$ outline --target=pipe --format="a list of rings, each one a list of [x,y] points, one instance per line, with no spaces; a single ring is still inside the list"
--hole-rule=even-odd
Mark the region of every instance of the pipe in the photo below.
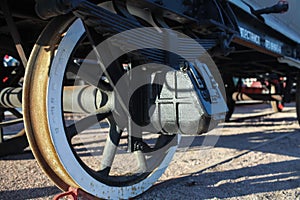
[[[111,102],[112,98],[112,93],[110,92],[105,92],[105,93],[92,86],[66,86],[64,87],[63,98],[63,108],[65,112],[82,113],[94,113],[97,109],[97,112],[104,113],[110,112],[112,108],[112,104]]]
[[[16,88],[12,87],[8,87],[3,89],[2,89],[0,93],[0,106],[6,108],[21,108],[22,106],[22,88],[20,87]]]
[[[83,113],[93,113],[97,111],[99,113],[106,113],[111,111],[113,105],[112,102],[112,92],[103,92],[92,86],[65,86],[64,89],[62,98],[63,102],[63,108],[64,112]],[[16,88],[12,87],[8,87],[0,90],[0,107],[9,108],[22,108],[22,87],[18,87]]]
[[[273,101],[282,101],[283,99],[281,95],[277,94],[252,94],[246,93],[234,92],[232,95],[232,99],[235,101],[252,100],[256,100]]]

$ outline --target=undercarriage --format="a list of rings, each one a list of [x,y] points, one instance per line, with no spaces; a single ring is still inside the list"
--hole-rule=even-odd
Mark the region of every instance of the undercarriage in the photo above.
[[[24,1],[1,1],[0,37],[1,59],[10,58],[12,64],[5,60],[1,66],[0,85],[1,127],[8,126],[24,122],[25,128],[20,133],[24,138],[25,132],[35,157],[44,171],[59,188],[66,191],[71,187],[78,188],[98,198],[113,199],[127,199],[138,195],[147,190],[162,174],[171,160],[180,142],[181,135],[196,136],[207,132],[217,127],[219,123],[229,120],[234,108],[234,101],[239,98],[260,99],[271,102],[276,107],[292,100],[291,91],[294,84],[299,82],[300,56],[300,44],[293,37],[269,25],[265,15],[289,12],[289,2],[281,0],[278,4],[258,9],[247,3],[221,0],[185,0],[179,1],[157,0],[114,0],[110,1],[62,0],[28,0]],[[240,79],[253,78],[270,83],[270,94],[242,94],[233,83],[234,78]],[[89,131],[93,131],[97,125],[103,143],[97,141],[98,146],[83,156],[84,143]],[[116,165],[118,159],[123,160],[125,165],[133,165],[131,171],[121,171],[122,166]],[[298,120],[300,116],[299,87],[297,86],[296,101]],[[5,121],[4,112],[11,112],[17,119]],[[91,165],[86,162],[87,157],[94,157],[96,165]],[[18,111],[22,107],[23,115]],[[283,85],[278,80],[285,80]]]

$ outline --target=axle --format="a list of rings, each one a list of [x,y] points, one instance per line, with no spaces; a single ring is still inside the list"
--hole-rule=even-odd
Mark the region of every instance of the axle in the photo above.
[[[110,111],[112,107],[111,100],[112,93],[106,92],[105,93],[92,86],[65,86],[63,93],[63,108],[65,112],[86,113],[94,113],[97,109],[101,108],[101,112],[105,113]],[[8,87],[1,90],[0,95],[0,107],[7,108],[22,108],[22,88],[20,87],[15,88],[11,87]]]
[[[243,93],[235,92],[234,94],[233,92],[232,99],[235,101],[252,100],[256,100],[273,101],[282,101],[283,99],[281,95],[277,94],[253,94]]]

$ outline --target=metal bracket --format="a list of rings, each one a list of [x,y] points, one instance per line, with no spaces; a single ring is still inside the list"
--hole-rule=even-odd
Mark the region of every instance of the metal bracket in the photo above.
[[[278,58],[278,62],[280,63],[284,63],[289,65],[290,66],[295,67],[299,69],[300,69],[300,60],[295,59],[290,57],[284,57],[286,56]]]
[[[138,23],[137,19],[132,15],[129,12],[127,8],[127,0],[113,0],[112,2],[115,10],[116,10],[117,13],[126,18],[132,21],[136,21]]]
[[[22,45],[21,38],[15,23],[14,21],[8,5],[7,0],[2,0],[4,1],[0,1],[1,8],[3,12],[3,14],[9,28],[18,53],[20,57],[22,63],[24,67],[24,69],[27,65],[27,58]]]
[[[57,195],[52,199],[55,200],[65,199],[70,200],[77,200],[81,199],[88,200],[97,200],[99,199],[89,194],[78,188],[75,188],[69,187],[68,191]]]

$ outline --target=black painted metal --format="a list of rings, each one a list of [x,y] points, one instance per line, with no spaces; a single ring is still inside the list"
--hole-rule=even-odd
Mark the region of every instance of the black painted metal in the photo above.
[[[252,10],[252,13],[256,15],[257,16],[259,16],[263,14],[280,13],[287,12],[289,8],[289,5],[287,1],[279,1],[276,5],[269,7],[257,10]]]
[[[44,19],[48,19],[52,17],[60,15],[69,13],[70,12],[75,8],[82,2],[85,0],[36,0],[36,12],[40,18]]]
[[[163,27],[174,28],[187,34],[197,40],[213,57],[219,68],[222,73],[228,73],[232,76],[245,77],[265,77],[272,73],[278,76],[292,76],[290,83],[296,80],[294,75],[298,72],[298,69],[292,70],[287,64],[279,63],[277,58],[284,56],[300,60],[300,45],[290,39],[286,36],[271,28],[264,23],[263,19],[256,16],[267,13],[286,11],[287,4],[279,4],[273,7],[265,9],[253,10],[254,15],[246,12],[224,0],[179,0],[175,1],[165,0],[125,0],[127,1],[115,0],[112,1],[117,14],[113,13],[98,6],[96,4],[105,1],[95,0],[90,1],[82,0],[36,0],[36,11],[38,15],[44,19],[71,12],[80,17],[88,24],[96,29],[98,33],[109,33],[113,34],[135,28],[143,27],[145,25],[127,10],[128,5],[149,11],[152,15],[157,25]],[[143,57],[157,62],[164,63],[168,54],[160,50],[146,49],[139,52]],[[261,37],[258,45],[252,41],[242,37],[240,30],[241,27]],[[266,41],[268,40],[282,44],[281,52],[274,52],[274,50],[266,48]],[[18,4],[32,6],[34,2],[33,0],[26,0]],[[19,13],[23,13],[25,20],[25,15],[19,7],[13,10],[13,16]],[[26,14],[26,19],[34,19],[35,14],[30,12]],[[149,42],[155,42],[155,40],[150,39]],[[10,3],[9,7],[14,7]],[[175,60],[171,58],[167,60]]]
[[[3,0],[0,2],[1,8],[3,11],[4,16],[11,33],[13,39],[18,53],[24,67],[26,67],[27,63],[27,57],[23,48],[21,39],[20,34],[13,19],[12,14],[10,10],[8,5],[7,0]]]

